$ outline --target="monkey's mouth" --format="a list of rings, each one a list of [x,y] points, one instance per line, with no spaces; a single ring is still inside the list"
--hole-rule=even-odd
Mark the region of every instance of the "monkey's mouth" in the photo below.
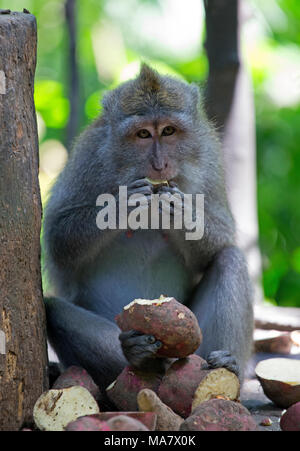
[[[159,185],[161,185],[159,186],[164,185],[168,186],[168,180],[156,179],[151,179],[153,178],[146,177],[146,180],[151,183],[154,187]]]

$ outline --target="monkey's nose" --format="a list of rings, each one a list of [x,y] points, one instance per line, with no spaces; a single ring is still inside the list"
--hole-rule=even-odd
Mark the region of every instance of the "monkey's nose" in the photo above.
[[[153,161],[152,164],[153,169],[156,171],[161,171],[167,168],[168,166],[168,162],[160,162],[160,163]]]

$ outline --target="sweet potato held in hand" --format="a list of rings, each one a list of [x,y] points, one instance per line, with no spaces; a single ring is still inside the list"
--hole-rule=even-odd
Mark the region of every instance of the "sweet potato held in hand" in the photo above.
[[[151,300],[141,299],[137,299],[124,307],[123,312],[116,317],[116,322],[122,331],[127,331],[133,329],[143,333],[152,335],[162,343],[162,347],[158,350],[157,355],[161,357],[178,358],[182,358],[191,354],[198,348],[201,343],[202,337],[199,325],[195,316],[187,307],[180,303],[175,298],[162,296],[158,299]]]

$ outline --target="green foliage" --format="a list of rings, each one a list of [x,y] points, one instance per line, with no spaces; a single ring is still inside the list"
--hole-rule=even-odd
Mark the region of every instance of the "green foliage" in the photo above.
[[[60,129],[66,126],[69,114],[69,103],[68,99],[64,97],[63,92],[63,85],[60,83],[53,80],[41,80],[36,82],[35,87],[35,104],[36,108],[41,114],[43,119],[48,127]]]

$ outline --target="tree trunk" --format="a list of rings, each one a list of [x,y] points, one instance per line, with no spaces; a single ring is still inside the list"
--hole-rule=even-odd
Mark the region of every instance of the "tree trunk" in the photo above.
[[[247,2],[243,0],[205,0],[206,22],[206,47],[209,64],[209,72],[206,95],[206,108],[208,115],[214,122],[219,130],[222,143],[225,168],[225,177],[229,201],[237,226],[237,243],[244,251],[248,262],[249,272],[253,282],[255,291],[255,301],[259,302],[262,298],[261,279],[261,258],[258,246],[258,231],[256,189],[256,155],[255,122],[253,95],[251,83],[240,54],[240,39],[242,23],[246,14]]]
[[[40,259],[41,204],[38,179],[38,139],[33,95],[34,77],[36,61],[36,22],[33,15],[22,13],[4,13],[0,11],[0,128],[1,132],[0,151],[0,343],[0,430],[18,430],[22,425],[31,423],[33,406],[38,397],[48,387],[47,374],[47,357],[44,307],[42,297]]]

